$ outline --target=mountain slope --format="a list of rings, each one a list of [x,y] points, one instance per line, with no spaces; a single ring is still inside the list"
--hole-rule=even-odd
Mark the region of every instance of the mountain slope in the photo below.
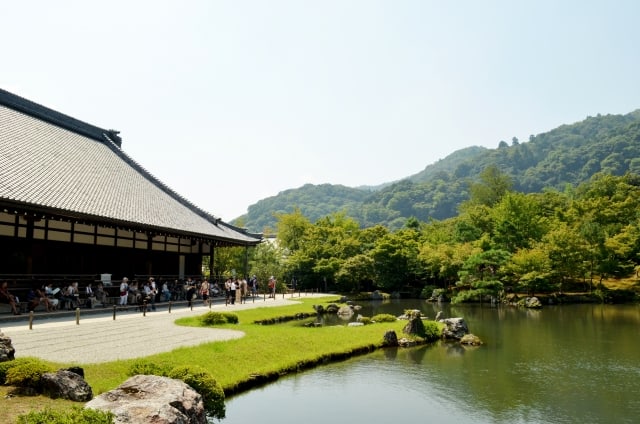
[[[528,193],[550,188],[562,190],[567,184],[574,186],[587,180],[598,171],[619,176],[627,172],[640,173],[640,109],[625,115],[598,115],[570,125],[564,125],[545,133],[530,137],[529,141],[521,143],[514,139],[511,146],[502,141],[497,149],[489,149],[475,146],[459,150],[439,161],[428,166],[422,171],[397,182],[383,184],[377,187],[351,188],[340,185],[308,185],[284,191],[275,196],[262,200],[248,208],[248,214],[237,219],[253,231],[262,231],[266,228],[274,228],[276,221],[274,213],[291,213],[297,206],[312,222],[331,213],[341,211],[356,219],[365,227],[381,224],[393,228],[401,227],[407,218],[412,216],[424,221],[431,219],[445,219],[456,215],[458,205],[469,198],[468,187],[487,166],[494,165],[512,178],[515,190]]]

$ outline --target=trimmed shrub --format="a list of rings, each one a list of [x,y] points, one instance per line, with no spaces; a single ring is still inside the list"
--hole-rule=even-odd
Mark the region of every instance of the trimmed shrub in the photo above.
[[[232,313],[224,313],[211,311],[199,317],[200,321],[204,325],[209,326],[227,324],[236,324],[240,321],[237,315]]]
[[[143,360],[136,360],[130,367],[128,371],[128,376],[141,375],[148,375],[167,376],[170,370],[168,366],[163,364],[159,364],[142,359]]]
[[[434,321],[423,321],[424,327],[424,336],[425,340],[430,341],[436,341],[441,338],[442,332],[442,325]]]
[[[207,410],[208,414],[214,418],[221,419],[225,418],[225,406],[224,402],[225,398],[224,392],[221,386],[210,373],[201,367],[188,365],[176,367],[169,372],[168,377],[181,380],[191,387],[202,396],[205,409]]]
[[[377,323],[386,322],[394,322],[398,319],[396,317],[390,314],[379,314],[372,317],[371,320]]]
[[[35,358],[25,358],[25,361],[10,361],[15,363],[6,372],[5,384],[18,387],[27,387],[35,389],[38,389],[42,374],[54,371],[52,367],[41,361]]]
[[[9,369],[19,365],[36,362],[40,362],[40,360],[36,358],[32,357],[20,357],[10,361],[0,362],[0,384],[6,384],[6,376]]]
[[[372,319],[369,317],[359,317],[357,321],[364,324],[364,325],[368,325],[373,323]]]
[[[85,409],[78,406],[73,406],[69,409],[61,410],[54,410],[47,408],[42,411],[34,412],[30,412],[24,415],[20,415],[17,420],[18,424],[107,424],[113,423],[115,417],[114,414],[108,411],[103,411],[92,409]]]

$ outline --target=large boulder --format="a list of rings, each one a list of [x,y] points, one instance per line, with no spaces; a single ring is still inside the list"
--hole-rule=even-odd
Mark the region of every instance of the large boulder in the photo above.
[[[403,333],[411,335],[424,336],[425,332],[425,327],[422,319],[420,310],[413,310],[411,311],[407,311],[406,313],[408,321],[403,329]]]
[[[53,399],[60,398],[81,402],[85,402],[91,400],[93,396],[91,387],[89,385],[79,373],[68,370],[61,369],[54,373],[46,373],[41,376],[41,386],[43,394],[47,395]]]
[[[398,345],[398,338],[396,332],[393,330],[390,330],[386,331],[383,337],[383,346],[388,347],[397,347]]]
[[[343,317],[350,318],[354,313],[352,306],[348,305],[342,305],[337,312],[338,315]]]
[[[202,397],[188,385],[182,381],[165,377],[149,375],[137,375],[130,378],[117,388],[98,396],[86,404],[86,408],[110,411],[115,415],[114,424],[129,423],[182,424],[192,423],[199,424],[206,424],[207,420]]]
[[[9,360],[14,360],[15,350],[12,345],[11,337],[6,336],[0,330],[0,362],[11,361]]]
[[[467,325],[463,318],[457,317],[459,318],[448,318],[437,321],[446,325],[443,330],[442,337],[446,339],[451,339],[460,340],[463,336],[469,332]]]

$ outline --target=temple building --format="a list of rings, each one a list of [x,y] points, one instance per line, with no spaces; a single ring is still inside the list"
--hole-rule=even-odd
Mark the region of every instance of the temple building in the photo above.
[[[99,128],[0,89],[0,279],[39,278],[111,275],[113,279],[149,275],[181,278],[203,275],[203,263],[213,264],[216,250],[232,246],[255,246],[261,242],[261,235],[253,234],[224,222],[193,204],[158,180],[122,150],[122,141],[117,131]]]

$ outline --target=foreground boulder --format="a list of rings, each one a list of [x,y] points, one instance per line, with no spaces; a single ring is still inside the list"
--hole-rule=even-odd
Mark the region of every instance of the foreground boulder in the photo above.
[[[182,381],[165,377],[149,375],[137,375],[130,378],[114,390],[102,394],[90,401],[84,406],[88,408],[109,411],[115,414],[114,424],[126,423],[183,424],[191,423],[206,424],[207,422],[202,396]]]
[[[15,349],[13,348],[11,338],[5,335],[0,330],[0,362],[11,361],[9,360],[14,360]]]
[[[41,383],[42,393],[54,399],[61,398],[81,402],[85,402],[91,400],[93,396],[91,388],[80,373],[62,369],[54,373],[46,373],[41,376]]]

